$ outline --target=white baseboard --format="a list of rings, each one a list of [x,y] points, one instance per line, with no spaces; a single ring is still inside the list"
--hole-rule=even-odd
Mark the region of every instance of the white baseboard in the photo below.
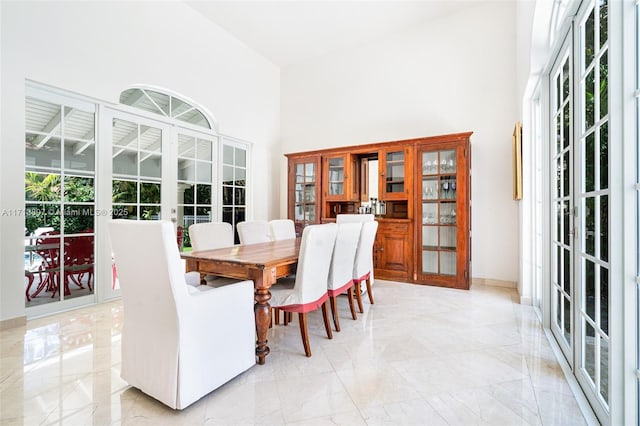
[[[22,317],[18,317],[6,320],[0,321],[0,330],[5,330],[17,327],[26,326],[27,321],[27,317],[25,316],[20,316]]]
[[[532,305],[532,299],[533,298],[529,297],[520,296],[520,304],[525,305]]]
[[[472,278],[472,285],[480,285],[500,287],[513,289],[517,289],[517,283],[513,281],[500,280],[483,278]]]

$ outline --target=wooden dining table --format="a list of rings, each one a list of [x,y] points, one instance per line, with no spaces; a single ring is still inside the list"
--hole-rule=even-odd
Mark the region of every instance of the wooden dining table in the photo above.
[[[298,259],[301,238],[246,245],[237,245],[226,248],[199,251],[185,252],[180,255],[186,260],[186,272],[196,271],[202,274],[209,274],[253,281],[255,291],[254,295],[255,303],[254,307],[256,328],[256,355],[258,359],[258,364],[264,364],[269,351],[267,335],[271,319],[271,308],[269,302],[271,298],[270,288],[278,279],[295,273]]]

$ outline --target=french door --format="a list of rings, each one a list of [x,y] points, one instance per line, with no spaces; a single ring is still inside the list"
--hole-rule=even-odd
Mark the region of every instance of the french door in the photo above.
[[[110,159],[101,163],[103,167],[102,204],[109,207],[102,220],[103,251],[100,255],[101,265],[102,299],[108,299],[120,296],[120,288],[115,265],[111,254],[107,225],[109,218],[119,218],[137,220],[150,220],[171,219],[171,212],[177,212],[176,201],[172,191],[176,186],[176,167],[172,165],[170,143],[171,126],[161,121],[111,108],[104,108],[102,119],[105,140],[112,143],[102,145],[99,158]]]
[[[196,223],[222,220],[233,224],[246,219],[250,145],[243,141],[219,135],[194,105],[188,106],[176,96],[163,95],[156,91],[126,97],[128,104],[113,105],[39,84],[29,83],[26,91],[25,108],[25,303],[30,317],[54,313],[60,310],[104,301],[121,295],[108,234],[108,221],[113,218],[136,220],[171,220],[175,225],[177,243],[182,250],[190,250],[189,225]]]
[[[551,215],[551,300],[552,314],[551,329],[567,360],[572,359],[573,343],[573,316],[574,288],[573,261],[575,213],[573,202],[573,149],[572,125],[573,89],[571,43],[567,38],[551,72],[550,96],[551,128],[552,153],[550,170],[552,170],[551,205],[552,210]]]
[[[110,217],[137,220],[171,220],[175,225],[177,243],[181,249],[190,249],[188,228],[191,224],[217,220],[217,213],[214,207],[217,183],[216,169],[218,154],[218,136],[172,125],[168,123],[118,109],[106,108],[105,120],[107,125],[106,139],[111,141],[111,151],[106,153],[111,159],[109,198],[105,203],[110,203]],[[120,290],[116,269],[109,253],[102,258],[109,263],[110,278],[103,277],[105,299],[120,296]]]
[[[582,4],[575,19],[572,31],[562,47],[550,74],[551,172],[551,329],[586,396],[600,421],[606,423],[609,418],[609,377],[610,365],[609,310],[610,302],[609,279],[609,245],[610,237],[609,214],[609,139],[608,88],[608,9],[606,1],[587,0]]]

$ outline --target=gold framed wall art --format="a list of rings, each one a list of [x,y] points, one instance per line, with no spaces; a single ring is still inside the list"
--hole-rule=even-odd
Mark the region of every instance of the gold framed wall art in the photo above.
[[[512,138],[512,146],[513,158],[512,162],[513,166],[513,200],[521,200],[523,188],[522,179],[522,127],[521,122],[516,122]]]

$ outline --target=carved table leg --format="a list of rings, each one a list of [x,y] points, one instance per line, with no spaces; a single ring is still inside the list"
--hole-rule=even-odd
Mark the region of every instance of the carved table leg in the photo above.
[[[267,345],[267,336],[269,325],[271,322],[271,308],[269,302],[271,295],[268,289],[264,288],[259,288],[255,290],[255,300],[254,311],[255,315],[257,339],[256,352],[258,359],[258,364],[262,365],[265,364],[265,360],[270,351],[269,347]]]

